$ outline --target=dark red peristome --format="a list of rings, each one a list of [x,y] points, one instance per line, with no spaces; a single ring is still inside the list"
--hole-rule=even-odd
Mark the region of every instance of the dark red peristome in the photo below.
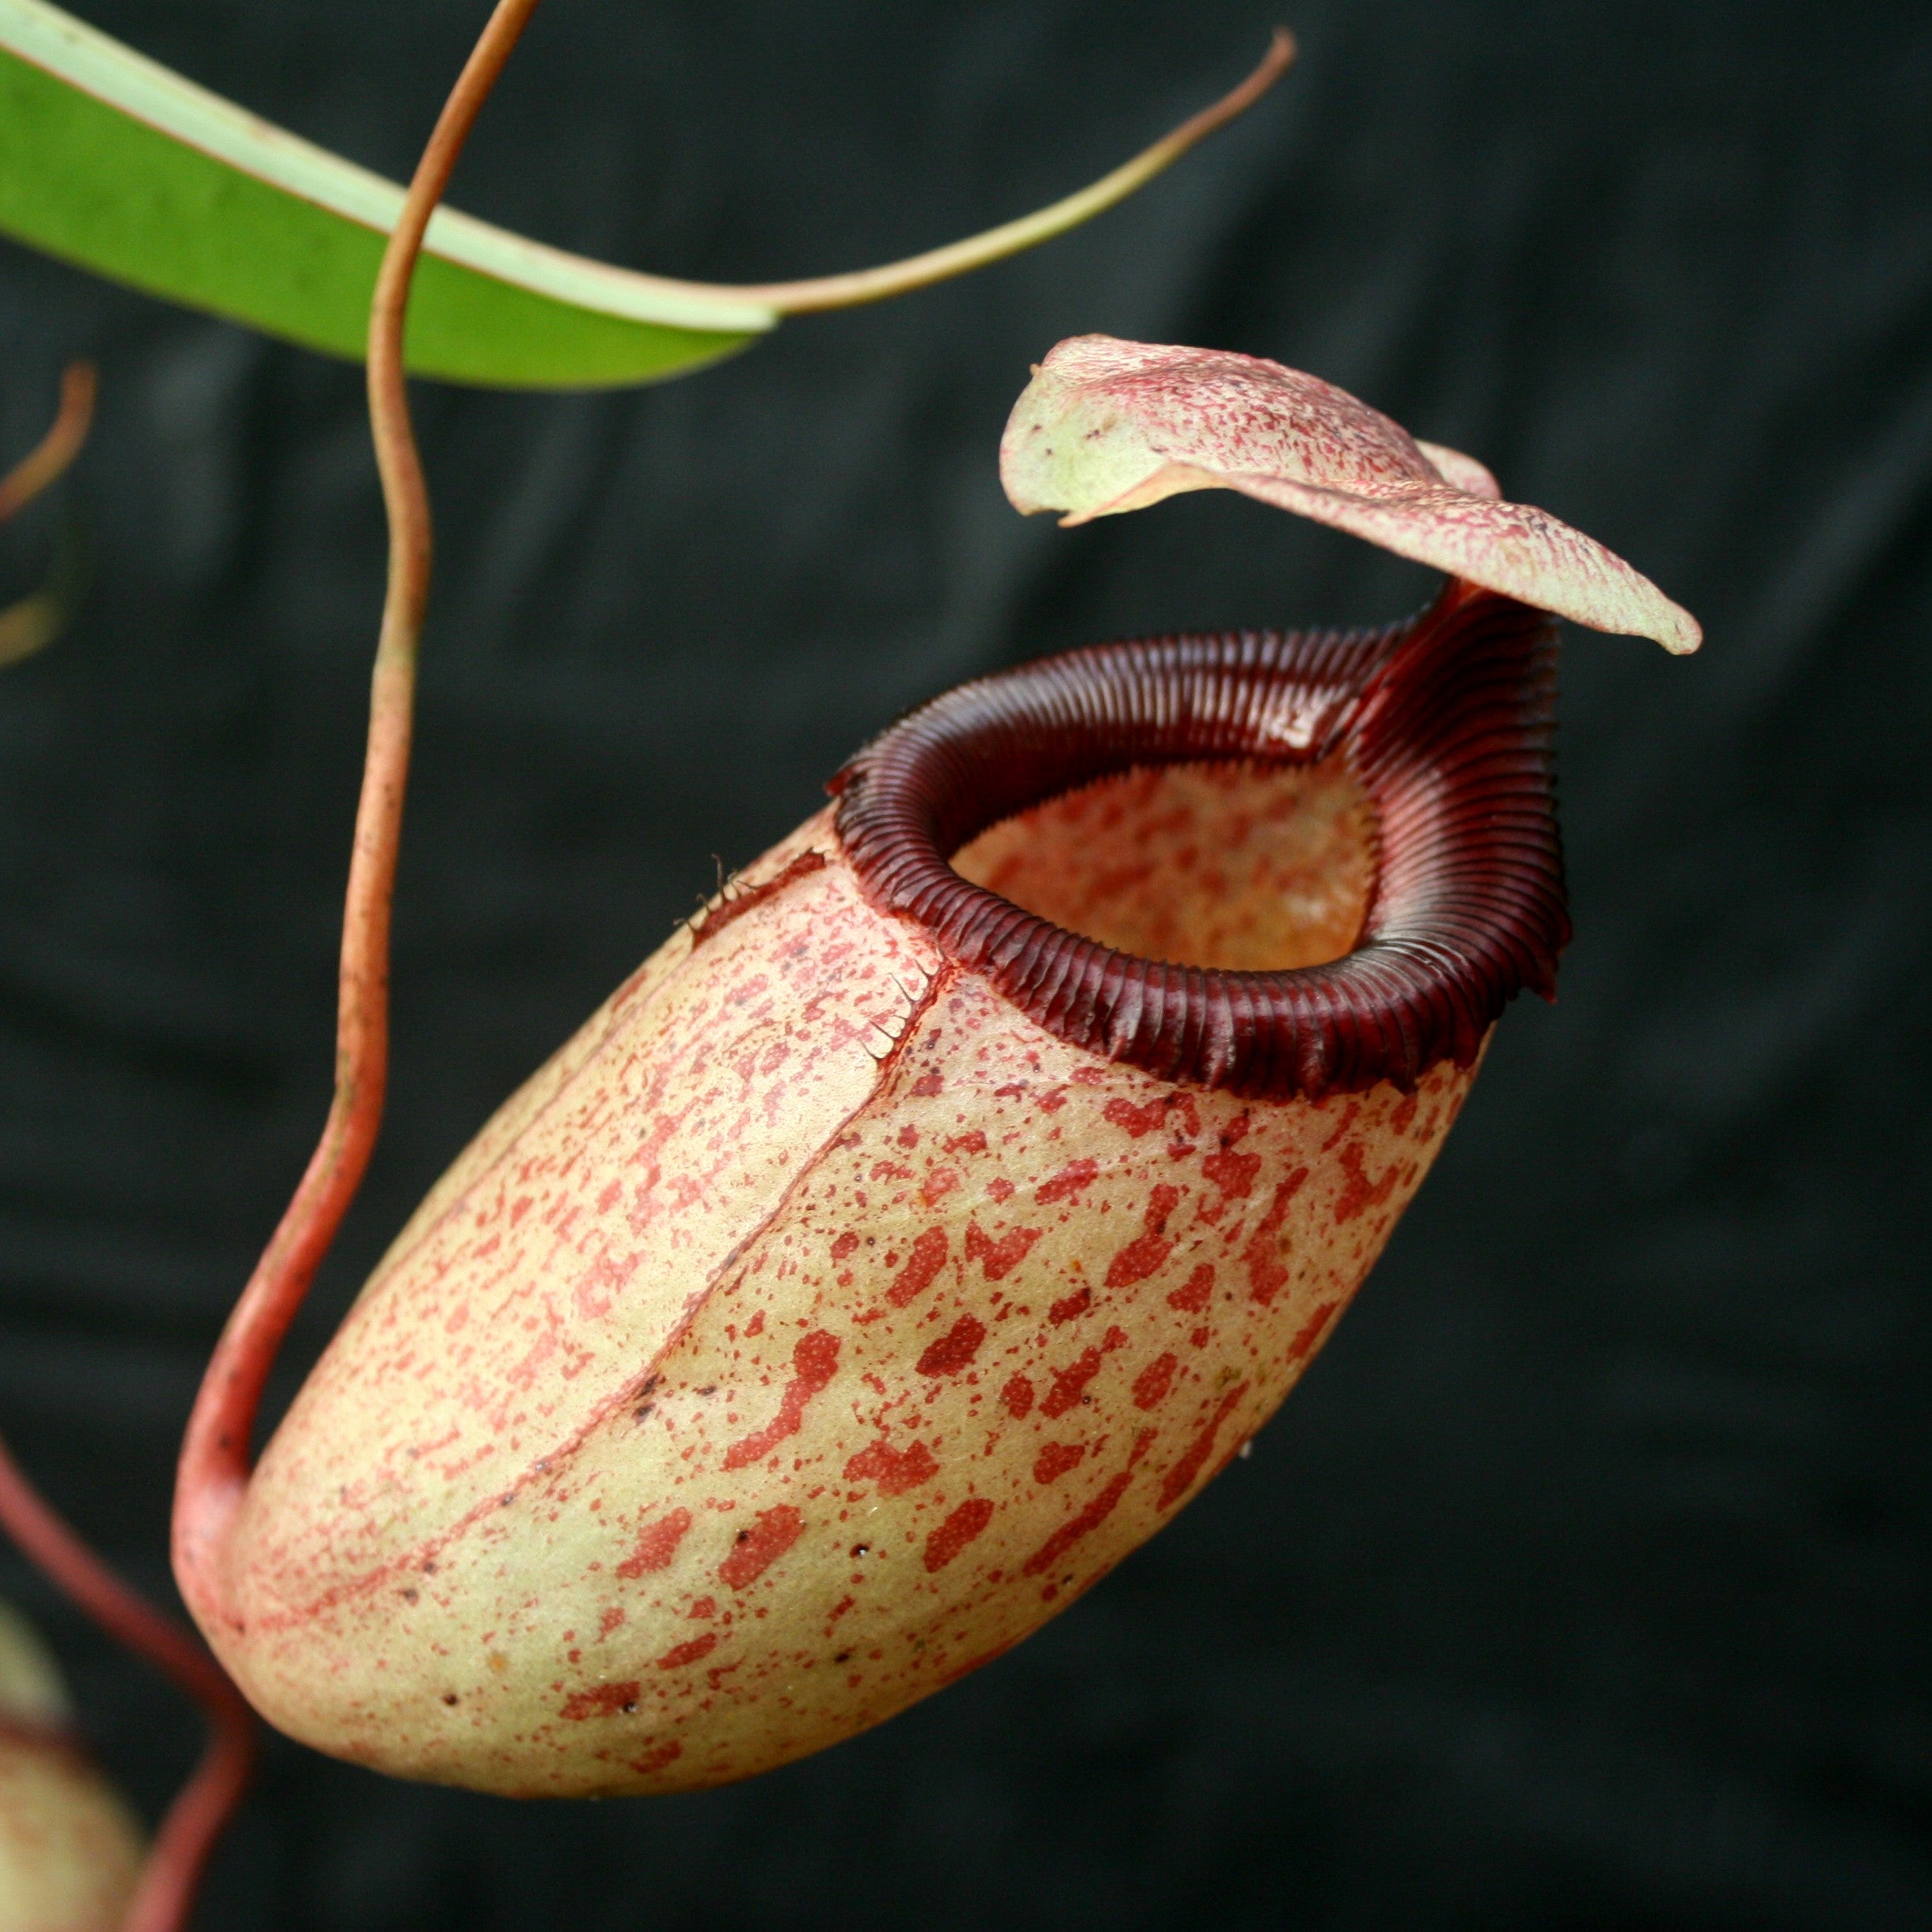
[[[1467,1067],[1506,1003],[1525,986],[1552,996],[1558,958],[1569,935],[1550,764],[1555,688],[1554,627],[1546,612],[1454,581],[1435,606],[1383,631],[1186,635],[1075,650],[960,687],[910,714],[869,745],[833,780],[839,836],[871,902],[925,926],[951,955],[1061,1039],[1160,1076],[1271,1097],[1363,1090],[1385,1079],[1406,1089],[1426,1067],[1448,1058]],[[1342,752],[1372,802],[1378,843],[1375,882],[1361,935],[1349,954],[1327,965],[1265,973],[1178,966],[1126,955],[1029,913],[955,872],[950,857],[985,828],[1055,796],[1135,768],[1189,761],[1253,760],[1309,763]]]

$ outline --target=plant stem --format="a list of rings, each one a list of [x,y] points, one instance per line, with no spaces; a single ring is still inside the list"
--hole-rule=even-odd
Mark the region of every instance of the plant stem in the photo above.
[[[221,1561],[251,1468],[251,1437],[262,1388],[279,1346],[338,1229],[365,1171],[379,1127],[387,1071],[389,921],[409,754],[416,657],[431,573],[431,527],[427,494],[411,426],[403,369],[404,326],[413,273],[427,225],[479,110],[537,6],[537,0],[500,0],[434,127],[383,257],[371,309],[367,366],[371,424],[390,533],[389,576],[373,674],[369,732],[346,898],[340,964],[334,1096],[321,1138],[295,1195],[216,1346],[189,1423],[179,1465],[175,1514],[175,1569],[184,1596],[206,1631],[236,1627]]]

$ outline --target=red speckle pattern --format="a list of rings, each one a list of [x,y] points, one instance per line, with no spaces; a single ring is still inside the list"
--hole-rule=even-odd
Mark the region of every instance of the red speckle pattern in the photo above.
[[[1264,1307],[1271,1302],[1290,1276],[1278,1236],[1291,1204],[1308,1178],[1310,1169],[1298,1167],[1276,1184],[1267,1212],[1261,1216],[1242,1252],[1252,1299]]]
[[[1250,1195],[1260,1167],[1260,1157],[1256,1154],[1223,1151],[1207,1156],[1202,1163],[1204,1174],[1229,1199],[1245,1199]]]
[[[1158,1130],[1164,1122],[1165,1107],[1159,1099],[1138,1106],[1121,1097],[1108,1100],[1104,1111],[1104,1118],[1135,1138]]]
[[[1319,1305],[1296,1333],[1287,1349],[1287,1360],[1297,1364],[1306,1360],[1315,1350],[1340,1308],[1338,1302]]]
[[[674,1647],[657,1659],[657,1667],[661,1670],[684,1668],[709,1655],[717,1647],[718,1639],[717,1632],[707,1631],[696,1638]]]
[[[1173,1353],[1166,1353],[1156,1358],[1135,1378],[1133,1386],[1133,1399],[1136,1407],[1144,1411],[1153,1409],[1164,1399],[1171,1387],[1178,1367],[1178,1359]]]
[[[618,1577],[631,1580],[668,1567],[694,1521],[690,1510],[679,1506],[642,1528],[631,1554],[616,1567]]]
[[[1055,1301],[1048,1308],[1048,1320],[1055,1326],[1062,1325],[1084,1314],[1092,1307],[1093,1298],[1092,1289],[1084,1285],[1072,1294]]]
[[[888,1439],[882,1437],[853,1456],[845,1465],[843,1473],[847,1483],[875,1482],[880,1497],[896,1497],[920,1486],[937,1473],[940,1465],[926,1445],[917,1440],[904,1449],[895,1448]]]
[[[769,1424],[733,1444],[725,1453],[723,1466],[729,1471],[760,1460],[787,1438],[798,1432],[808,1402],[829,1385],[836,1371],[840,1346],[839,1338],[825,1331],[814,1331],[801,1338],[794,1347],[792,1378],[784,1389],[777,1414]],[[747,1341],[762,1333],[762,1311],[745,1330]]]
[[[988,1527],[995,1513],[995,1505],[985,1497],[973,1497],[961,1503],[926,1539],[923,1553],[923,1567],[929,1574],[936,1574],[952,1563]]]
[[[985,1323],[970,1315],[960,1316],[945,1334],[932,1342],[918,1357],[914,1367],[920,1375],[935,1377],[957,1375],[973,1361],[988,1333]]]
[[[1368,1210],[1381,1205],[1387,1200],[1400,1178],[1401,1162],[1393,1162],[1372,1182],[1365,1171],[1362,1151],[1359,1146],[1350,1146],[1340,1155],[1347,1182],[1334,1211],[1338,1224],[1350,1222]]]
[[[758,1513],[750,1527],[739,1531],[731,1550],[717,1571],[720,1580],[733,1591],[744,1591],[797,1542],[805,1527],[800,1511],[791,1505],[780,1505]]]
[[[1053,1372],[1050,1387],[1040,1405],[1042,1415],[1048,1418],[1057,1418],[1067,1413],[1085,1399],[1089,1385],[1098,1376],[1104,1365],[1103,1349],[1099,1346],[1089,1346],[1070,1363]]]
[[[234,1620],[211,1631],[225,1660],[274,1722],[317,1746],[391,1771],[527,1796],[671,1790],[741,1778],[873,1724],[1023,1638],[1157,1528],[1271,1413],[1348,1302],[1447,1131],[1474,1070],[1449,1057],[1345,1096],[1262,1099],[1112,1061],[1045,1025],[918,922],[878,906],[823,813],[752,869],[735,917],[675,937],[485,1129],[400,1236],[275,1433],[244,1502],[228,1560]]]
[[[1181,1201],[1181,1190],[1174,1186],[1160,1185],[1152,1189],[1145,1212],[1145,1231],[1115,1254],[1106,1274],[1105,1284],[1110,1290],[1130,1286],[1147,1279],[1163,1266],[1177,1244],[1166,1232],[1167,1219]]]
[[[1081,1190],[1091,1185],[1099,1172],[1099,1163],[1091,1157],[1084,1157],[1070,1162],[1040,1186],[1034,1198],[1043,1206],[1078,1197]]]
[[[895,1308],[903,1308],[934,1282],[947,1258],[947,1238],[944,1229],[935,1226],[924,1230],[914,1243],[910,1256],[887,1292],[887,1300]]]
[[[1163,1511],[1172,1507],[1193,1485],[1212,1451],[1223,1425],[1248,1391],[1245,1383],[1227,1391],[1183,1452],[1168,1469],[1160,1487],[1159,1506]]]
[[[1014,1227],[996,1239],[984,1234],[976,1219],[968,1223],[965,1249],[969,1261],[978,1261],[988,1282],[1003,1280],[1025,1257],[1042,1231],[1037,1227]]]
[[[579,1722],[635,1709],[642,1685],[635,1680],[623,1682],[598,1684],[572,1694],[564,1704],[559,1714],[567,1722]]]
[[[1106,1521],[1121,1502],[1132,1479],[1131,1469],[1116,1473],[1080,1510],[1053,1532],[1026,1561],[1022,1568],[1024,1576],[1039,1576],[1059,1562],[1071,1549]]]
[[[1168,1306],[1178,1311],[1197,1313],[1207,1308],[1212,1297],[1215,1278],[1213,1263],[1203,1261],[1193,1269],[1184,1284],[1170,1292],[1165,1297]]]

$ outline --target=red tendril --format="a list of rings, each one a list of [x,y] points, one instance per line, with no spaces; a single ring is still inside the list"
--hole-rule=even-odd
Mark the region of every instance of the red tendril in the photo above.
[[[199,1763],[170,1807],[156,1836],[124,1923],[124,1932],[173,1932],[186,1922],[209,1855],[246,1790],[255,1759],[256,1733],[252,1713],[221,1669],[196,1640],[114,1575],[36,1492],[0,1442],[0,1521],[26,1556],[101,1628],[151,1663],[203,1709],[211,1732]]]
[[[413,273],[426,230],[477,114],[534,10],[538,0],[500,0],[430,136],[383,258],[372,305],[367,361],[370,414],[391,536],[388,587],[373,676],[370,726],[345,905],[338,986],[337,1044],[334,1094],[322,1137],[294,1197],[228,1323],[210,1361],[186,1433],[177,1476],[174,1562],[185,1596],[203,1619],[224,1615],[220,1557],[251,1471],[251,1435],[262,1387],[279,1346],[338,1229],[365,1171],[380,1124],[387,1072],[389,945],[391,906],[410,747],[417,650],[431,575],[431,528],[427,496],[409,415],[403,368],[404,322]]]

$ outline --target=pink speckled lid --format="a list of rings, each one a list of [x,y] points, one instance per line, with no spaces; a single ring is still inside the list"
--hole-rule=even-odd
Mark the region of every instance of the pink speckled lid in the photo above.
[[[1009,497],[1023,513],[1057,509],[1067,526],[1147,506],[1183,490],[1225,487],[1356,534],[1393,552],[1595,629],[1651,637],[1675,653],[1696,650],[1703,635],[1696,620],[1619,557],[1542,509],[1502,501],[1491,473],[1472,457],[1415,439],[1388,418],[1320,378],[1256,356],[1088,335],[1063,341],[1052,350],[1014,407],[1001,442],[1001,475]]]

